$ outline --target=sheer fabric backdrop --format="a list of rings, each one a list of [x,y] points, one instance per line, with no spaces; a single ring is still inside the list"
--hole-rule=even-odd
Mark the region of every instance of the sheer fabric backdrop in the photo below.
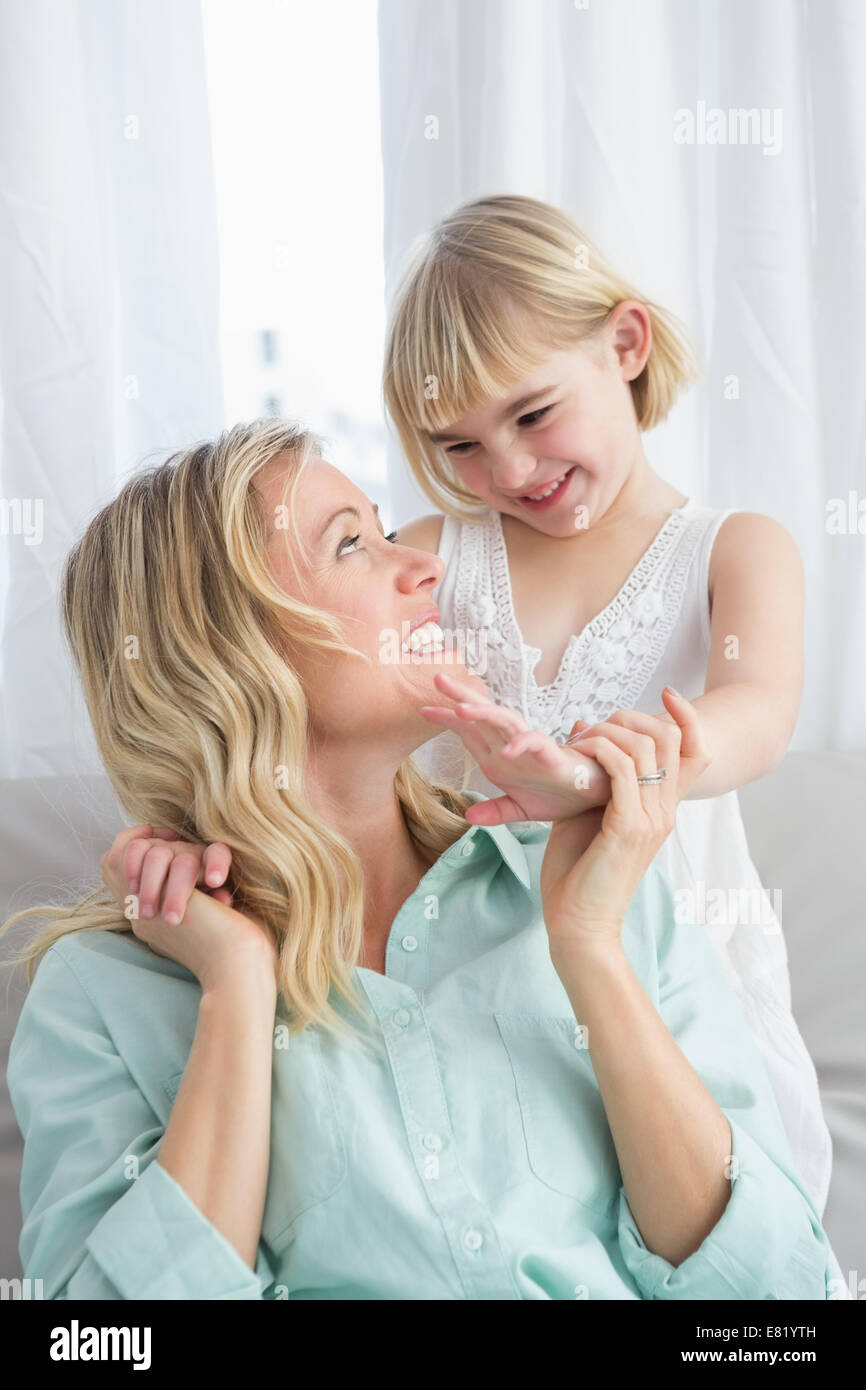
[[[866,315],[866,85],[866,6],[853,0],[610,0],[379,0],[387,295],[393,294],[402,259],[414,239],[460,202],[486,193],[522,193],[563,206],[640,291],[681,315],[704,360],[705,377],[645,441],[651,464],[674,484],[708,504],[773,515],[794,534],[804,559],[808,578],[806,690],[793,748],[862,749],[866,744],[866,365],[860,339]],[[432,509],[411,483],[393,437],[388,460],[395,524]],[[726,144],[710,142],[721,130],[713,111],[723,111]],[[861,502],[863,535],[851,527]]]
[[[57,599],[60,565],[77,534],[132,467],[220,430],[224,424],[218,346],[217,232],[199,0],[29,0],[5,0],[0,6],[0,483],[7,521],[0,543],[3,602],[0,636],[0,693],[5,736],[0,747],[0,778],[102,771],[61,635]]]

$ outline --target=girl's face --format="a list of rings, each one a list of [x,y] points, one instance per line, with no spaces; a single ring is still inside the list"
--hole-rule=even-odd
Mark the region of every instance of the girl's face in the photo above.
[[[330,742],[372,738],[378,746],[393,743],[396,763],[441,730],[418,714],[419,706],[448,703],[433,684],[436,671],[446,671],[485,692],[484,682],[466,672],[458,637],[437,651],[411,635],[421,619],[440,617],[430,592],[441,580],[445,565],[438,556],[395,543],[386,535],[372,502],[344,473],[321,459],[310,460],[300,473],[294,493],[296,524],[307,554],[299,555],[292,543],[292,534],[274,523],[286,478],[287,460],[279,456],[258,473],[255,482],[268,524],[268,562],[274,580],[285,592],[338,618],[346,642],[366,655],[370,661],[332,651],[318,651],[300,643],[289,642],[289,659],[305,690],[313,728]],[[407,640],[418,649],[404,652]]]
[[[633,300],[618,304],[596,340],[552,354],[536,372],[516,383],[506,395],[455,421],[445,432],[429,432],[431,441],[442,445],[464,485],[495,510],[515,517],[536,530],[554,537],[567,537],[597,521],[612,504],[641,454],[640,436],[629,383],[641,373],[651,346],[651,326],[646,308]],[[532,495],[550,494],[535,501]]]

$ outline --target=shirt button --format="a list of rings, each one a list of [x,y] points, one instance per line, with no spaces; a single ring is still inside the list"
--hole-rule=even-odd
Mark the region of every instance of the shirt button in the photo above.
[[[423,1136],[422,1143],[428,1150],[436,1152],[440,1150],[442,1146],[442,1141],[440,1135],[433,1133],[428,1133]]]
[[[462,845],[461,854],[464,856],[468,856],[472,854],[474,850],[474,843],[472,840],[468,840]]]
[[[411,1015],[406,1009],[398,1009],[393,1015],[393,1022],[400,1027],[405,1027],[409,1024]]]
[[[404,950],[411,952],[416,950],[418,946],[417,939],[411,935],[407,935],[402,938],[401,944]]]
[[[466,1249],[474,1251],[478,1250],[481,1246],[483,1242],[483,1235],[477,1229],[470,1229],[463,1235],[463,1243]]]

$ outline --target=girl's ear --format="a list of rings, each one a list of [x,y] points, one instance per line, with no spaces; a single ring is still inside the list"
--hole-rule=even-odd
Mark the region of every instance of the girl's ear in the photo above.
[[[619,360],[625,381],[634,380],[644,370],[652,345],[652,323],[649,311],[646,305],[637,300],[625,300],[614,307],[607,321],[613,348]]]

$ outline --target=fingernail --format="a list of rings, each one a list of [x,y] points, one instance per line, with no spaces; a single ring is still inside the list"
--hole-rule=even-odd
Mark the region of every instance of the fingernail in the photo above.
[[[141,908],[141,917],[148,919],[154,917],[154,907],[147,905]]]
[[[219,870],[212,870],[207,873],[206,879],[207,883],[212,886],[216,886],[221,882],[222,876]]]
[[[685,698],[676,689],[669,685],[665,685],[665,690],[672,694],[677,698],[681,699]]]
[[[175,912],[166,912],[164,915],[164,921],[173,925],[178,924],[180,920],[179,915]]]

